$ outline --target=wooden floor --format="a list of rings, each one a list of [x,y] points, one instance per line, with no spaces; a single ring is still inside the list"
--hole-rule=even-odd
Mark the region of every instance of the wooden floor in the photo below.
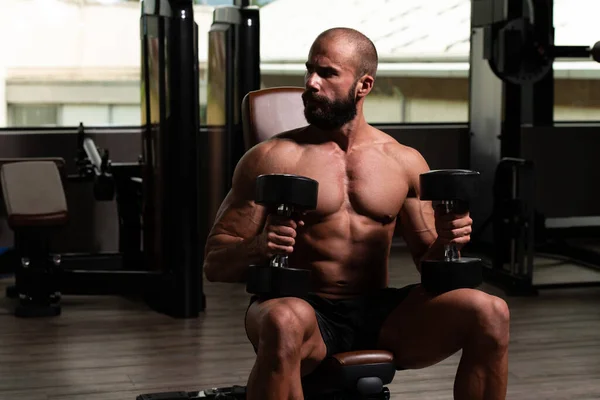
[[[137,394],[160,391],[191,390],[237,384],[244,384],[254,359],[254,353],[245,336],[242,321],[248,298],[242,285],[207,284],[206,289],[208,308],[200,318],[192,320],[176,320],[152,312],[142,303],[116,297],[65,297],[62,316],[53,318],[33,320],[17,319],[10,314],[10,300],[0,300],[0,399],[33,399],[73,400],[77,399],[134,400]],[[549,290],[534,298],[507,298],[512,317],[511,328],[509,399],[600,399],[600,288]],[[460,358],[460,353],[435,366],[421,370],[399,372],[390,387],[394,399],[451,399],[454,375]],[[392,285],[397,286],[416,281],[417,275],[407,256],[400,253],[394,255],[391,265]],[[483,290],[500,295],[496,289],[485,286]],[[0,284],[2,292],[10,280],[2,280]]]

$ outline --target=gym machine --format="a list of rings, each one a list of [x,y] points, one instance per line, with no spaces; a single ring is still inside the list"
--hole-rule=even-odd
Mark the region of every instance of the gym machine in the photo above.
[[[600,63],[600,41],[593,46],[558,46],[554,45],[553,1],[489,0],[473,0],[471,18],[470,95],[471,167],[482,173],[482,190],[471,212],[474,220],[474,236],[471,248],[488,255],[491,260],[483,271],[485,281],[501,288],[511,295],[535,295],[539,288],[566,286],[562,284],[533,285],[534,255],[538,247],[538,240],[544,232],[543,222],[535,208],[535,166],[532,161],[523,158],[521,148],[521,130],[523,126],[553,126],[554,88],[553,61],[562,58],[590,58]]]
[[[205,146],[199,133],[199,91],[197,30],[190,1],[143,0],[141,5],[142,87],[142,153],[138,163],[111,163],[108,151],[99,152],[91,137],[86,137],[83,125],[79,127],[76,163],[79,173],[68,178],[69,182],[92,181],[95,200],[101,201],[116,200],[119,217],[119,250],[116,254],[94,255],[84,254],[74,255],[52,254],[51,238],[68,224],[68,211],[59,164],[54,161],[24,160],[3,165],[1,173],[9,224],[15,233],[15,245],[18,262],[15,273],[16,285],[7,293],[20,299],[15,314],[26,317],[57,315],[61,313],[60,296],[65,294],[94,295],[108,294],[139,295],[155,310],[174,317],[188,318],[195,317],[206,307],[202,286],[203,243],[209,230],[204,199],[199,192],[205,185],[206,168],[200,164]],[[98,259],[108,261],[95,266]]]
[[[260,20],[258,7],[250,5],[248,0],[236,0],[234,5],[216,7],[213,14],[213,21],[208,36],[207,107],[206,118],[208,147],[211,151],[208,155],[208,167],[211,172],[207,191],[209,220],[212,223],[221,203],[230,188],[234,169],[246,149],[243,137],[243,130],[241,116],[241,108],[242,100],[247,93],[260,88]]]

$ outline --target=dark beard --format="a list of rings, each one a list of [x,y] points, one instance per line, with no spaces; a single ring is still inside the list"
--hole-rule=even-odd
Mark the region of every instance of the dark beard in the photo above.
[[[352,88],[345,99],[337,100],[333,101],[315,94],[311,92],[305,91],[302,97],[304,104],[304,114],[308,123],[324,130],[330,130],[337,129],[354,119],[357,113],[355,97]]]

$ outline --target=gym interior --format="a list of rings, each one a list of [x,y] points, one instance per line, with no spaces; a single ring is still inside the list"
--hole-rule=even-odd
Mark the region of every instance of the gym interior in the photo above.
[[[0,290],[0,399],[241,399],[256,355],[242,323],[251,296],[249,285],[260,286],[265,280],[231,283],[208,282],[203,273],[204,246],[219,207],[230,188],[234,167],[245,152],[262,139],[254,127],[265,118],[281,131],[302,124],[301,90],[309,46],[321,31],[338,25],[354,28],[369,36],[378,48],[380,64],[375,87],[364,107],[368,122],[402,144],[418,149],[433,170],[474,171],[478,179],[468,205],[474,232],[462,255],[477,261],[476,288],[506,300],[511,313],[507,399],[599,398],[600,260],[600,194],[594,168],[599,122],[600,36],[595,19],[600,6],[587,1],[457,0],[433,1],[427,6],[401,1],[234,0],[3,0],[0,6],[0,160]],[[335,368],[337,386],[311,398],[451,399],[460,352],[433,366],[415,370],[389,371],[384,361]],[[399,230],[395,231],[390,255],[389,286],[398,287],[422,281]],[[255,94],[286,93],[265,106]]]

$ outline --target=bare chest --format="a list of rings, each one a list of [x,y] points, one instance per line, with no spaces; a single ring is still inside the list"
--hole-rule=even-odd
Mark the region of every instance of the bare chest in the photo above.
[[[404,174],[397,162],[390,157],[376,150],[365,150],[345,155],[332,154],[310,155],[302,159],[311,161],[306,163],[300,162],[297,173],[313,178],[319,182],[319,192],[317,209],[313,215],[322,218],[342,212],[347,212],[365,217],[377,222],[385,224],[392,222],[402,206],[408,191],[408,186],[404,178]]]

